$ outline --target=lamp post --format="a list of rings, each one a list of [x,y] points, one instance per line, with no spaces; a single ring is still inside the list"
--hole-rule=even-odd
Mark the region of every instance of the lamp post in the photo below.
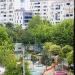
[[[25,61],[24,56],[25,56],[24,53],[25,55],[25,50],[23,46],[23,75],[25,75],[25,64],[24,59]]]

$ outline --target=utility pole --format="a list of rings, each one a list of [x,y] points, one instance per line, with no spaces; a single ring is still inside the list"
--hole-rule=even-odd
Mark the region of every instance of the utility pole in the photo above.
[[[25,57],[24,53],[25,55],[25,50],[23,46],[23,75],[25,75],[25,61],[24,63],[25,59],[24,57]]]

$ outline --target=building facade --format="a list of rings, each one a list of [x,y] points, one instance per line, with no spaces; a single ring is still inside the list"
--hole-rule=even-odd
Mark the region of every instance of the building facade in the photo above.
[[[28,22],[27,24],[27,22],[31,19],[32,13],[31,12],[27,10],[28,6],[27,4],[26,6],[26,3],[30,4],[27,2],[26,1],[28,0],[0,0],[0,23],[5,23],[10,22],[14,24],[17,24],[22,25],[23,28],[27,27]],[[26,11],[25,12],[25,10],[26,10]]]
[[[14,6],[13,8],[14,4],[13,5],[14,1],[15,0],[0,0],[0,23],[12,22],[13,24],[14,20],[13,18],[14,16]]]
[[[59,0],[61,1],[57,0],[59,1],[52,2],[51,7],[51,12],[50,10],[51,17],[50,21],[54,24],[56,23],[60,23],[59,22],[64,20],[67,19],[74,19],[74,4],[73,0]]]
[[[49,0],[30,0],[30,8],[34,15],[39,15],[42,19],[46,19],[49,20],[49,16],[48,18],[49,14],[48,16],[49,12],[49,4],[50,6],[49,2],[48,4]]]
[[[30,11],[26,11],[23,9],[16,9],[14,13],[14,19],[15,19],[14,23],[17,24],[22,25],[22,28],[24,28],[28,27],[28,23],[32,17],[32,12]]]
[[[16,24],[20,24],[23,26],[21,27],[26,27],[28,23],[28,22],[31,18],[32,14],[30,13],[33,13],[33,15],[39,15],[42,19],[46,19],[47,20],[53,24],[58,23],[63,20],[66,19],[70,19],[68,18],[73,19],[74,19],[74,0],[0,0],[0,23],[4,23],[9,22]],[[25,12],[23,11],[26,10]]]
[[[70,19],[68,18],[73,19],[74,19],[74,0],[30,0],[30,8],[34,15],[38,15],[37,14],[43,19],[45,19],[49,21],[54,24],[57,23],[58,23],[63,20],[66,19]]]

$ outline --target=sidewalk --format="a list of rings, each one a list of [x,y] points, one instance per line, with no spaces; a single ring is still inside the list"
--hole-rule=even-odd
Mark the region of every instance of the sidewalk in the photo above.
[[[54,69],[56,65],[57,67],[57,63],[53,63],[51,66],[47,67],[47,69],[44,73],[44,75],[54,75],[54,73],[55,69]]]
[[[52,67],[50,66],[46,68],[51,70],[46,70],[43,75],[54,75],[54,68],[50,69]]]

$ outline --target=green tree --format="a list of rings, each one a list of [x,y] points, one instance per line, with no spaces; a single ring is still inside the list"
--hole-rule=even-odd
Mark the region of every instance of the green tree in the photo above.
[[[0,27],[0,64],[6,68],[6,70],[5,75],[16,75],[15,71],[16,73],[16,70],[14,70],[16,67],[16,60],[13,49],[14,49],[14,47],[12,43],[12,42],[8,36],[7,31],[6,33],[6,28],[4,27]],[[17,75],[18,75],[18,74],[17,73]]]
[[[28,26],[29,24],[29,29],[32,29],[30,28],[34,29],[39,25],[42,23],[40,16],[36,15],[38,16],[33,16],[31,20],[30,19]]]
[[[25,74],[27,75],[31,75],[30,69],[29,68],[29,63],[27,62],[25,62]]]
[[[60,62],[62,58],[62,50],[61,50],[61,47],[59,45],[57,45],[51,42],[47,42],[44,44],[44,47],[43,47],[44,49],[42,53],[44,55],[42,56],[42,62],[44,62],[46,64],[48,63],[49,66],[52,63],[52,60],[53,59],[52,56],[55,56],[58,55],[59,56],[59,59],[58,62]],[[60,60],[60,61],[59,61]]]
[[[34,44],[35,41],[33,36],[28,30],[24,30],[21,38],[22,39],[22,43],[27,44],[31,44],[29,43]]]
[[[36,41],[42,43],[43,43],[49,40],[50,38],[49,33],[50,35],[50,29],[51,29],[49,25],[50,24],[46,24],[42,23],[43,24],[38,25],[36,29],[35,30],[34,36],[36,37]]]
[[[49,37],[50,34],[50,31],[51,27],[50,29],[51,25],[49,22],[48,22],[44,20],[40,20],[42,19],[38,16],[34,16],[29,23],[28,32],[32,35],[34,40],[36,41],[34,42],[41,43],[42,43],[49,40],[50,39],[50,35]]]
[[[2,27],[6,25],[5,24],[0,23],[1,28]]]
[[[25,30],[23,30],[21,25],[16,25],[14,29],[14,33],[15,39],[14,41],[16,42],[20,42],[18,43],[22,42],[22,35],[24,31]]]
[[[66,45],[63,47],[62,48],[63,57],[66,58],[67,57],[67,53],[71,52],[73,49],[73,47],[69,45]]]
[[[58,45],[52,45],[49,50],[49,53],[50,51],[52,55],[61,55],[61,47]]]
[[[49,53],[50,47],[54,44],[51,42],[45,42],[43,47],[42,56],[42,64],[49,65],[52,63],[51,60],[51,56],[50,51]]]
[[[10,29],[10,28],[14,28],[14,24],[10,22],[6,23],[5,22],[5,26]]]
[[[14,43],[18,42],[22,42],[22,34],[24,34],[24,29],[22,29],[21,25],[17,25],[14,27],[5,27],[7,28],[7,32],[10,39],[11,37],[12,42]]]
[[[49,52],[50,47],[54,44],[51,42],[45,42],[43,48]]]
[[[73,64],[73,50],[67,53],[67,62],[68,60],[69,65]]]
[[[55,43],[60,45],[60,44],[64,45],[68,44],[69,45],[73,45],[73,41],[74,31],[73,32],[74,25],[73,20],[70,19],[63,21],[62,22],[58,24],[53,26],[52,29],[51,37],[52,35],[51,40],[51,41]]]

